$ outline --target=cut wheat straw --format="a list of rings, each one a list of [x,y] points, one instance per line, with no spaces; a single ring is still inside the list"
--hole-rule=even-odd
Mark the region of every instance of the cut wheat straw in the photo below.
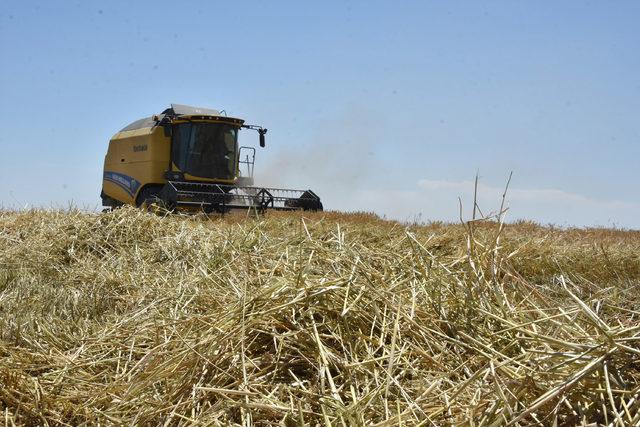
[[[557,230],[528,223],[510,224],[501,229],[497,224],[407,226],[362,214],[269,214],[264,218],[156,216],[128,208],[105,214],[41,211],[0,213],[0,409],[6,424],[61,425],[101,424],[338,425],[438,425],[473,421],[473,425],[539,425],[594,423],[629,425],[640,423],[640,310],[640,233],[611,230]]]

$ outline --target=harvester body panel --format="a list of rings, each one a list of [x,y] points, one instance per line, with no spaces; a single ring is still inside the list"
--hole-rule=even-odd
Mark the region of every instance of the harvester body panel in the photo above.
[[[162,128],[158,126],[118,132],[111,140],[105,160],[103,178],[103,193],[124,204],[136,205],[136,198],[143,187],[151,185],[163,185],[166,181],[164,174],[169,164],[169,151],[171,143],[170,137],[164,135]]]

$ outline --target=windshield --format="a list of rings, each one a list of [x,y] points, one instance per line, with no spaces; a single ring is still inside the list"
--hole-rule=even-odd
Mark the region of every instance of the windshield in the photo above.
[[[173,133],[172,156],[174,164],[183,172],[199,177],[230,180],[235,178],[236,168],[236,156],[237,134],[238,128],[230,125],[217,123],[184,123],[176,126]]]

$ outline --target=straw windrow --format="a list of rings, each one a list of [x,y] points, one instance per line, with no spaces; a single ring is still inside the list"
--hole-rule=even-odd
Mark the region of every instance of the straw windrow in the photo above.
[[[496,224],[406,226],[364,214],[271,214],[257,220],[233,216],[213,219],[156,216],[128,208],[105,214],[41,211],[0,213],[0,410],[6,424],[61,425],[100,424],[341,425],[440,425],[444,424],[505,425],[601,423],[626,426],[640,422],[640,327],[639,319],[640,233],[611,230],[559,230],[528,223]]]

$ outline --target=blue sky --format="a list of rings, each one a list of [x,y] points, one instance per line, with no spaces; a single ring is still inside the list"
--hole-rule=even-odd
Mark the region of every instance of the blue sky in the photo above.
[[[0,112],[4,129],[0,134],[0,204],[7,207],[77,205],[91,209],[98,208],[103,158],[109,138],[130,121],[159,112],[172,102],[217,108],[269,128],[266,149],[259,151],[256,168],[259,183],[315,189],[329,209],[368,210],[399,219],[458,219],[458,196],[468,213],[476,171],[480,176],[480,202],[487,212],[499,206],[500,190],[513,170],[508,219],[524,218],[564,225],[614,225],[640,229],[640,197],[637,175],[640,163],[640,2],[421,2],[96,2],[84,1],[55,2],[7,1],[0,11]],[[256,144],[256,133],[243,133],[242,143]]]

